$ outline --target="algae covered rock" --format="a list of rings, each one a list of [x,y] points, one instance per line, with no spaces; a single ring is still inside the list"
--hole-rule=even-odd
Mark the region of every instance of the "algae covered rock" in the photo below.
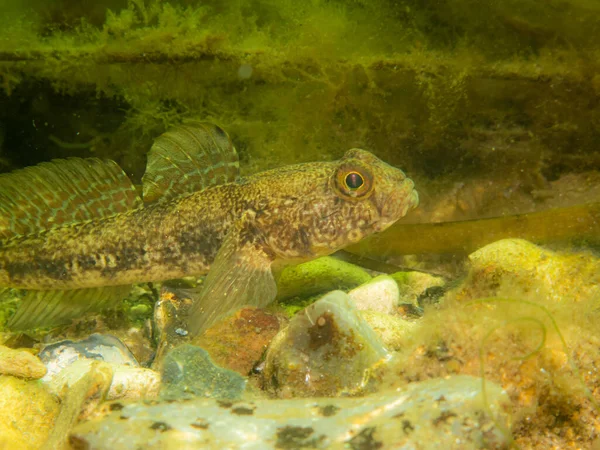
[[[387,314],[376,311],[369,310],[360,312],[362,317],[379,337],[385,347],[390,350],[398,350],[403,348],[407,342],[411,342],[411,334],[421,326],[419,322],[406,320],[400,317]]]
[[[169,352],[165,358],[162,371],[163,387],[160,394],[165,398],[174,399],[188,398],[192,396],[196,396],[223,399],[238,399],[245,390],[246,380],[236,372],[216,366],[204,349],[190,344],[184,344]]]
[[[356,393],[366,389],[377,367],[390,356],[378,337],[361,316],[348,295],[341,291],[333,291],[294,316],[287,327],[276,336],[267,352],[264,377],[267,388],[275,392],[282,397],[305,396],[335,396],[345,393]]]
[[[295,297],[305,298],[337,289],[351,289],[368,281],[372,278],[365,270],[355,265],[330,257],[323,257],[301,264],[285,268],[280,275],[277,281],[278,291],[277,298],[283,300]]]
[[[76,448],[91,448],[99,450],[122,450],[135,448],[166,448],[207,449],[240,448],[254,450],[316,448],[321,449],[373,449],[384,448],[465,450],[485,448],[508,448],[510,441],[510,416],[506,411],[507,397],[497,385],[489,382],[485,402],[480,394],[481,380],[473,377],[459,376],[413,383],[405,387],[360,398],[261,400],[250,402],[226,402],[213,399],[194,399],[179,403],[173,402],[138,403],[125,405],[117,411],[106,410],[107,415],[78,425],[71,433],[70,444]]]
[[[0,376],[0,449],[39,449],[48,437],[53,427],[60,408],[58,400],[44,389],[38,382],[26,381],[11,376]]]
[[[474,298],[490,296],[527,296],[532,293],[541,301],[550,303],[587,300],[597,297],[600,293],[600,260],[586,253],[564,253],[551,251],[521,239],[504,239],[488,245],[469,255],[471,270],[469,278],[457,295],[467,298]]]
[[[16,350],[0,345],[0,375],[10,375],[21,378],[32,379],[37,379],[43,377],[47,371],[46,366],[41,362],[39,358],[29,352]]]

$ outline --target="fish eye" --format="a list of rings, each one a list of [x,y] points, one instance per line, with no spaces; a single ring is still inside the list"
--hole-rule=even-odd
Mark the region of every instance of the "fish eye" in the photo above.
[[[360,188],[364,183],[364,179],[360,173],[356,172],[351,172],[346,175],[344,182],[345,180],[345,182],[346,187],[350,190],[356,190]]]
[[[354,199],[356,200],[368,198],[373,192],[373,174],[371,168],[361,161],[353,159],[338,167],[333,178],[334,187],[339,195],[347,199]]]

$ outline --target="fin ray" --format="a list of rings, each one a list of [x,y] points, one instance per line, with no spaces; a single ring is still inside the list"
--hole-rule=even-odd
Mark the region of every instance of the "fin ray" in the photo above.
[[[157,138],[149,153],[146,171],[142,179],[143,187],[143,198],[146,203],[172,198],[185,194],[201,190],[211,185],[236,181],[239,176],[239,159],[236,150],[227,134],[218,126],[205,122],[191,121],[172,129]]]
[[[240,243],[240,235],[244,234],[242,226],[233,229],[228,235],[220,248],[201,289],[190,310],[188,321],[189,330],[192,336],[198,335],[229,313],[245,305],[264,307],[274,300],[277,290],[271,267],[274,257],[254,242]]]
[[[78,222],[112,215],[141,206],[142,203],[132,183],[119,166],[114,161],[103,161],[97,158],[70,158],[65,160],[54,160],[6,174],[0,174],[0,239],[7,239],[16,235],[23,235],[50,228],[56,225]]]
[[[49,290],[45,291],[31,290],[25,291],[25,294],[17,311],[8,324],[8,328],[14,330],[25,330],[40,327],[56,326],[67,323],[73,319],[89,312],[107,309],[113,306],[125,297],[130,290],[130,286],[112,286],[96,288],[67,290]]]

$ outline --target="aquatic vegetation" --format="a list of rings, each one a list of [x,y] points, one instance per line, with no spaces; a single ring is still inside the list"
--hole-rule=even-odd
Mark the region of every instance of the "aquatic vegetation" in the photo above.
[[[517,240],[504,240],[483,248],[471,255],[472,263],[469,274],[464,281],[446,294],[440,304],[426,307],[424,315],[404,338],[404,345],[398,348],[395,370],[389,373],[389,382],[396,386],[399,379],[407,382],[452,374],[468,374],[481,377],[483,383],[496,382],[501,384],[510,397],[515,419],[512,434],[517,446],[541,448],[551,442],[558,446],[585,445],[598,420],[596,395],[598,391],[598,381],[593,368],[599,359],[595,280],[598,271],[592,268],[599,261],[590,254],[551,252],[526,242]],[[547,418],[551,410],[553,418],[560,414],[562,434],[551,432],[555,422]]]

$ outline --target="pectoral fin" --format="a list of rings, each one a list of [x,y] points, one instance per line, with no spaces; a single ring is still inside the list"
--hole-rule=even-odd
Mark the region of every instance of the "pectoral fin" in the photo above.
[[[188,326],[191,335],[196,335],[201,333],[228,313],[245,305],[264,307],[273,301],[277,292],[274,278],[270,269],[275,256],[266,247],[252,226],[251,220],[245,217],[228,235],[223,243],[207,276],[199,296],[195,301],[190,312]]]

